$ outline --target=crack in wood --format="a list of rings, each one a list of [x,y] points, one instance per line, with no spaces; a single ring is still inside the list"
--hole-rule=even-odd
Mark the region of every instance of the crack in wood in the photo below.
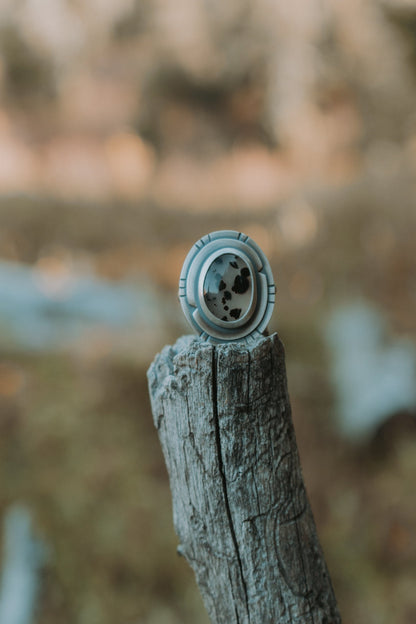
[[[213,345],[212,352],[212,383],[213,405],[213,415],[215,430],[215,434],[219,468],[222,484],[225,506],[231,535],[234,546],[242,583],[245,599],[249,624],[250,624],[250,619],[247,586],[244,578],[242,562],[237,539],[229,502],[227,486],[227,479],[224,471],[224,467],[222,455],[220,429],[219,422],[218,407],[217,384],[217,364],[216,349]]]

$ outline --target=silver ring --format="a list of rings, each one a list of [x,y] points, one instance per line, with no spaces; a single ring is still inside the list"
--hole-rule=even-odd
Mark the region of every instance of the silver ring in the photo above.
[[[185,260],[180,277],[179,286],[179,297],[184,314],[190,324],[203,339],[212,342],[244,341],[251,342],[265,333],[274,307],[276,290],[270,266],[266,256],[252,239],[240,232],[225,230],[211,233],[203,237],[193,245]]]

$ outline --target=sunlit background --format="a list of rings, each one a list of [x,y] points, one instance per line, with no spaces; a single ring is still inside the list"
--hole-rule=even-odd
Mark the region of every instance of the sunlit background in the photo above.
[[[270,330],[278,331],[286,346],[289,387],[304,475],[344,624],[414,624],[416,620],[416,409],[415,235],[416,157],[416,2],[410,0],[51,0],[0,0],[0,515],[4,524],[0,538],[0,624],[208,624],[191,570],[177,554],[167,477],[149,408],[145,372],[157,351],[187,331],[176,297],[178,277],[187,251],[197,239],[211,230],[236,229],[253,237],[270,259],[277,286],[277,303]]]

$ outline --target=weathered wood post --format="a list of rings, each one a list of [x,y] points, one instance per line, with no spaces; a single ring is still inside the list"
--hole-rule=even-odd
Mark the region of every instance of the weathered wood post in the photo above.
[[[288,396],[283,345],[276,333],[266,338],[251,328],[249,338],[213,343],[201,337],[181,337],[173,347],[166,347],[155,359],[148,372],[152,410],[168,470],[172,494],[174,523],[180,542],[178,550],[192,566],[212,624],[337,624],[341,621],[303,482]],[[230,275],[221,271],[227,287]],[[238,262],[235,271],[245,276]],[[241,324],[230,329],[242,332]]]

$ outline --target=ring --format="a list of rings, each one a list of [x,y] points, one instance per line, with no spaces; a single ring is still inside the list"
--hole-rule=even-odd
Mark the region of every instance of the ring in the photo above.
[[[267,325],[273,312],[276,290],[269,262],[257,244],[248,236],[236,231],[226,230],[211,233],[203,237],[193,245],[186,258],[181,272],[179,284],[179,297],[184,314],[189,323],[202,339],[212,342],[244,341],[248,343],[255,341],[267,332]]]

